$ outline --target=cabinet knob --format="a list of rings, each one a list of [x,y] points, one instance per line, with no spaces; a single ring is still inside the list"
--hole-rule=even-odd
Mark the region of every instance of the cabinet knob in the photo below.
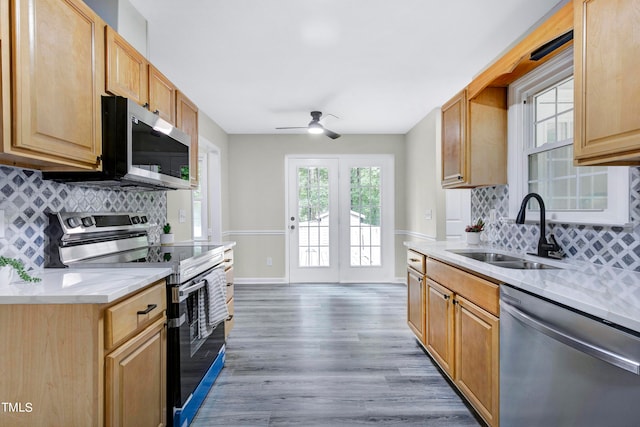
[[[459,181],[463,180],[463,177],[460,175],[459,174],[457,178]]]
[[[148,109],[149,107],[149,103],[145,103],[141,106],[144,108]]]
[[[450,296],[448,295],[443,295],[443,296],[445,300],[449,300],[450,298]],[[454,303],[455,305],[455,300]]]

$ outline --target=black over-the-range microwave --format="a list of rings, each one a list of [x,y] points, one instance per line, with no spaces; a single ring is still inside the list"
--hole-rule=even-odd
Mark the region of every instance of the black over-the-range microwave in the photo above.
[[[43,179],[94,186],[119,187],[123,189],[143,189],[147,190],[184,189],[190,188],[189,174],[191,141],[190,136],[135,102],[119,96],[102,96],[102,171],[54,172],[43,172]]]

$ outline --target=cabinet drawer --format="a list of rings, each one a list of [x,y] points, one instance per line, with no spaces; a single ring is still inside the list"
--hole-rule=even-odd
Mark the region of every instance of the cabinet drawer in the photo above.
[[[408,266],[412,268],[418,272],[424,274],[426,273],[426,256],[412,250],[407,250],[407,262]]]
[[[486,310],[496,316],[499,316],[499,286],[486,280],[434,259],[428,258],[427,265],[428,277]]]
[[[110,307],[105,310],[105,348],[109,349],[121,342],[125,338],[135,333],[136,331],[145,327],[153,321],[162,317],[166,308],[166,285],[164,280],[162,280],[138,293]]]
[[[226,297],[227,303],[233,298],[234,292],[234,284],[232,283],[227,283],[226,286]]]
[[[227,338],[232,328],[233,330],[235,320],[234,315],[234,302],[233,298],[227,302],[227,307],[229,312],[229,316],[225,321],[224,328],[225,326],[225,339]]]
[[[234,253],[233,249],[229,249],[224,252],[224,261],[227,268],[233,265],[234,261]]]
[[[234,280],[233,267],[231,267],[225,270],[226,279],[226,283],[229,284],[233,284]]]

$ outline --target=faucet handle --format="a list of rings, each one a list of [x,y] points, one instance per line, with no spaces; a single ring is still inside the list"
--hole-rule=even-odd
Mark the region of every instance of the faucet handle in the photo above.
[[[555,237],[553,234],[550,234],[550,246],[553,247],[549,249],[549,257],[554,258],[560,259],[564,257],[565,257],[566,254],[565,254],[563,249],[559,246]]]

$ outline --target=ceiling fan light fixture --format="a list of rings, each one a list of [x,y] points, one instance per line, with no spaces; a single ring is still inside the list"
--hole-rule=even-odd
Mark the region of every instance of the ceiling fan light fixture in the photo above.
[[[308,127],[308,132],[311,134],[323,134],[324,132],[324,128],[319,123],[315,122],[311,122]]]

